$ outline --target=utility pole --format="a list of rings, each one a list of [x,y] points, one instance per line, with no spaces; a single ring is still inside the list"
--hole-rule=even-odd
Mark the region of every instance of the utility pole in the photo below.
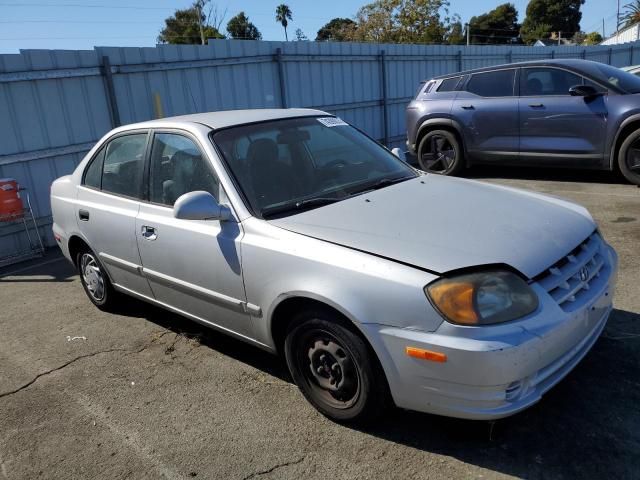
[[[616,26],[616,36],[617,36],[619,32],[620,20],[620,0],[617,0],[617,7]]]
[[[561,40],[562,38],[561,33],[563,33],[559,31],[558,34],[558,41],[557,45],[560,46],[561,44]]]
[[[469,46],[470,44],[470,24],[468,23],[465,24],[466,28],[466,45]]]
[[[603,17],[602,22],[602,35],[603,39],[606,39],[605,30],[605,20]]]
[[[198,0],[197,2],[196,0],[195,6],[197,10],[198,22],[200,34],[201,42],[202,45],[205,45],[205,41],[203,24],[202,19],[202,8],[204,3],[202,0]]]

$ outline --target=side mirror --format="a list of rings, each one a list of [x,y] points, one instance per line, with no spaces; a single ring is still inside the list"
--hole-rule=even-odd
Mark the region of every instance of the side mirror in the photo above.
[[[400,159],[405,162],[407,161],[406,156],[404,151],[397,147],[391,150],[391,153],[398,157]]]
[[[587,98],[591,97],[595,97],[602,94],[592,86],[588,85],[575,85],[569,88],[569,94],[572,96],[581,96]]]
[[[214,197],[209,192],[201,191],[196,191],[184,194],[177,199],[174,205],[173,210],[174,217],[178,219],[193,220],[215,220],[224,221],[232,218],[231,210],[226,205],[220,205]]]

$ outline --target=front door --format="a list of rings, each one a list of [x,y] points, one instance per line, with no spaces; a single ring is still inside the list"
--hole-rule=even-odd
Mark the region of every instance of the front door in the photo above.
[[[550,67],[525,67],[520,71],[520,96],[519,100],[520,122],[520,149],[522,161],[539,163],[546,161],[557,164],[601,165],[604,152],[607,116],[607,95],[602,95],[592,98],[569,95],[570,87],[589,82],[583,77],[563,69]]]
[[[514,95],[515,69],[503,69],[473,74],[465,83],[453,102],[451,116],[462,125],[466,151],[471,158],[480,161],[497,161],[518,157],[519,130],[518,123],[518,104],[517,99]]]
[[[135,222],[141,203],[145,154],[148,136],[147,130],[115,137],[96,153],[85,170],[81,186],[78,190],[76,209],[76,216],[79,228],[91,248],[105,267],[113,283],[122,288],[146,297],[153,297],[147,279],[142,276],[140,259],[135,232]]]
[[[232,221],[205,220],[205,221],[176,219],[173,215],[173,204],[181,195],[194,191],[207,191],[221,201],[224,193],[206,157],[202,153],[195,139],[185,134],[169,131],[156,131],[153,136],[150,158],[149,185],[149,202],[141,204],[135,227],[144,274],[148,279],[157,301],[205,322],[246,337],[252,337],[251,318],[246,309],[244,288],[241,269],[240,253],[241,225]]]

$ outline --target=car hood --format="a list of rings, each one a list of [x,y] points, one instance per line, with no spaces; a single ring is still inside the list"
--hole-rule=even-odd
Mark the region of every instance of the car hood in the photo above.
[[[287,217],[269,221],[269,223],[287,230],[394,260],[437,273],[473,266],[506,263],[531,279],[577,247],[596,227],[587,210],[576,204],[562,199],[492,184],[429,174],[332,204]]]

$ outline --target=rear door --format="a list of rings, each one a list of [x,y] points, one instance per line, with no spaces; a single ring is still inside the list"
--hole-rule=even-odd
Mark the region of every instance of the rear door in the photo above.
[[[530,163],[547,162],[557,164],[568,164],[597,165],[601,164],[605,143],[607,115],[607,95],[591,98],[569,95],[570,86],[586,84],[605,90],[572,72],[557,67],[522,67],[520,74],[519,89],[520,133],[520,145],[521,159]]]
[[[148,283],[141,273],[141,264],[135,233],[135,220],[139,210],[142,196],[145,158],[149,132],[145,130],[138,130],[119,135],[109,140],[94,156],[85,170],[81,185],[78,189],[76,216],[79,228],[91,248],[98,256],[108,272],[112,282],[120,287],[141,295],[153,297]]]
[[[467,80],[453,102],[452,117],[462,125],[466,153],[474,159],[484,161],[497,161],[518,156],[519,135],[518,116],[518,101],[514,94],[516,69],[510,68],[472,74]]]

